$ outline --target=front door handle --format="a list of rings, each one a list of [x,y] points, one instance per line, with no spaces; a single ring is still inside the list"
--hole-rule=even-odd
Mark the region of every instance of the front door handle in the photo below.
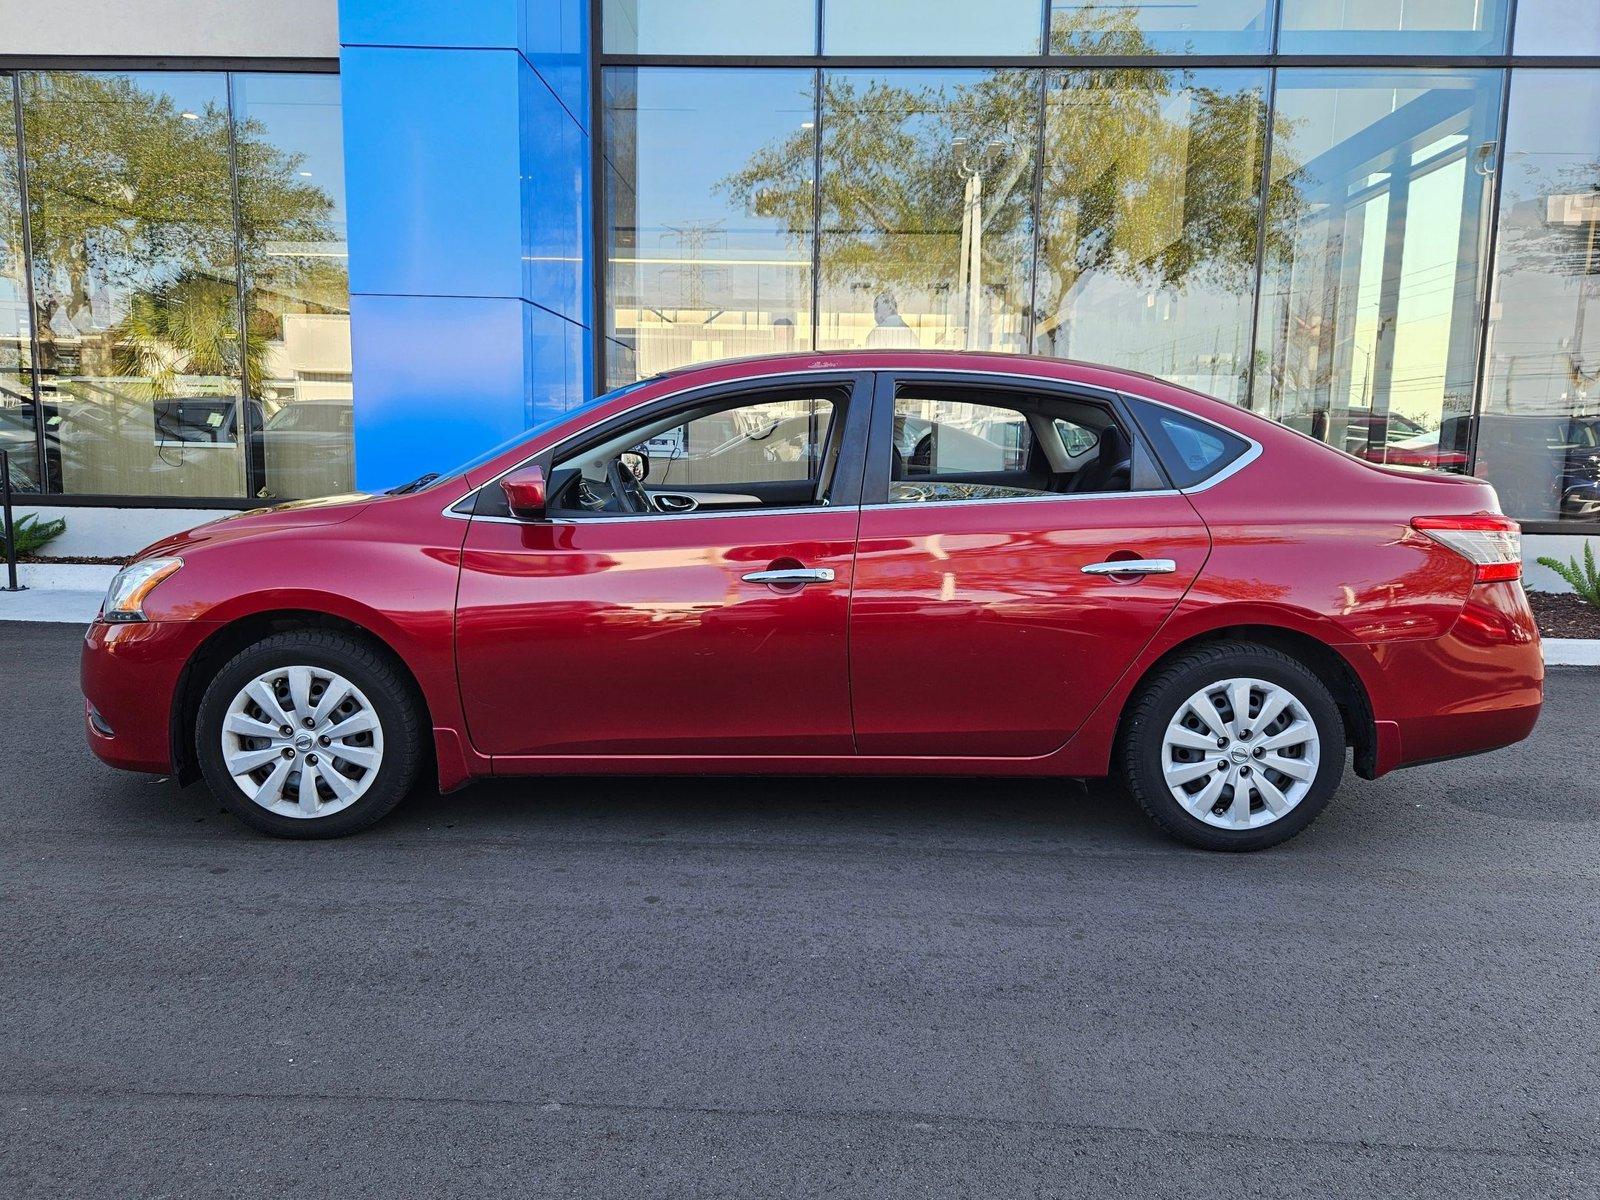
[[[757,571],[744,574],[742,578],[744,582],[783,586],[805,585],[812,583],[832,583],[836,577],[832,568],[819,568],[813,569],[795,568]]]
[[[1108,561],[1086,565],[1081,568],[1082,573],[1093,575],[1146,575],[1174,573],[1177,569],[1175,561],[1171,559],[1139,559]]]

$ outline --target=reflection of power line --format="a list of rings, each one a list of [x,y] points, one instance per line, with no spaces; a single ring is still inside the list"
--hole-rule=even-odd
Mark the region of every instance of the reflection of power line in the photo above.
[[[676,277],[681,280],[682,292],[681,307],[692,309],[706,308],[705,297],[708,283],[719,289],[726,278],[724,269],[706,266],[705,255],[709,247],[725,248],[726,234],[722,220],[708,220],[667,227],[661,238],[663,245],[676,245],[681,253],[683,267],[663,269],[660,274],[663,281]]]

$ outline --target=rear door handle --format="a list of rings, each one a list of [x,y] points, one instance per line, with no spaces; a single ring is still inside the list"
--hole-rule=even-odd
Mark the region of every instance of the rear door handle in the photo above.
[[[1177,570],[1175,561],[1171,559],[1140,559],[1109,561],[1086,565],[1081,568],[1082,573],[1093,575],[1148,575],[1173,573]]]
[[[741,575],[744,582],[783,586],[788,585],[804,585],[812,583],[832,583],[836,577],[832,568],[820,568],[814,569],[796,568],[757,571]]]

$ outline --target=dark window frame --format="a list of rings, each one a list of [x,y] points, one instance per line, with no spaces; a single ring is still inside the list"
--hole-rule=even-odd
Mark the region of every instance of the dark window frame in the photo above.
[[[1107,410],[1129,439],[1137,473],[1141,468],[1140,457],[1157,478],[1157,487],[1131,487],[1124,491],[1088,493],[1049,493],[1017,498],[1018,503],[1037,503],[1053,499],[1063,501],[1132,497],[1165,493],[1176,490],[1160,459],[1149,446],[1123,395],[1114,391],[1062,380],[992,371],[885,369],[876,372],[877,380],[873,390],[871,428],[867,446],[862,492],[862,505],[887,505],[895,503],[890,497],[893,457],[895,405],[901,385],[911,383],[940,387],[968,388],[997,396],[1013,395],[1022,400],[1054,397]],[[973,403],[990,403],[975,396]]]
[[[590,117],[593,191],[592,199],[594,358],[598,371],[606,361],[604,258],[607,238],[604,164],[600,150],[605,112],[599,77],[606,67],[811,68],[814,72],[814,186],[817,191],[813,240],[820,239],[821,154],[823,138],[822,72],[835,69],[946,68],[1029,68],[1041,71],[1146,68],[1184,71],[1208,68],[1251,67],[1267,69],[1267,121],[1258,200],[1261,205],[1269,188],[1279,69],[1288,68],[1347,68],[1353,70],[1498,70],[1502,74],[1496,117],[1498,151],[1503,159],[1512,70],[1583,69],[1600,72],[1600,55],[1519,54],[1515,50],[1518,0],[1507,0],[1500,48],[1494,53],[1472,54],[1452,53],[1298,54],[1281,52],[1282,2],[1273,0],[1267,5],[1272,47],[1267,53],[1182,55],[1173,53],[1120,55],[1054,53],[1049,50],[1050,0],[1041,0],[1041,53],[1029,55],[991,56],[949,55],[841,55],[822,52],[826,1],[818,0],[813,53],[794,55],[709,55],[613,54],[606,52],[601,35],[603,0],[588,0],[592,52],[590,62]],[[1478,469],[1477,442],[1487,357],[1480,343],[1475,359],[1468,444],[1469,470]],[[1498,215],[1501,172],[1496,172],[1485,204],[1491,216],[1482,267],[1492,279],[1500,235]],[[1518,521],[1525,533],[1600,534],[1599,520]],[[1259,222],[1254,284],[1259,296],[1266,239],[1266,221]],[[1480,341],[1489,335],[1489,288],[1476,301]],[[1251,313],[1250,362],[1260,352],[1259,298]],[[816,329],[820,288],[813,286],[812,329]],[[1033,213],[1036,239],[1039,201],[1035,196]],[[820,257],[814,244],[811,252],[814,267]],[[1037,273],[1037,251],[1030,269]],[[1042,155],[1043,123],[1038,134]]]
[[[29,205],[30,199],[21,74],[33,72],[219,74],[222,78],[228,119],[229,205],[232,212],[237,304],[241,338],[246,337],[249,312],[249,284],[245,274],[242,216],[239,198],[238,115],[234,101],[234,76],[241,74],[339,75],[339,61],[321,58],[255,58],[231,56],[77,56],[0,54],[0,74],[11,82],[11,113],[17,152],[17,199],[21,206],[22,257],[28,309],[30,365],[27,372],[33,402],[35,445],[40,477],[40,490],[13,493],[22,502],[38,507],[187,509],[244,511],[306,497],[274,497],[267,501],[257,495],[173,495],[64,492],[48,467],[48,435],[45,422],[37,312],[34,302],[34,256]],[[249,425],[249,383],[242,364],[239,382],[240,395],[234,398],[238,422]],[[240,478],[247,488],[253,482],[260,483],[245,445]]]

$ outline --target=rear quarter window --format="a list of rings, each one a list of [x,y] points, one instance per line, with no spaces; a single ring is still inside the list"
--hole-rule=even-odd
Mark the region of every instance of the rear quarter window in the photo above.
[[[1173,483],[1178,488],[1194,487],[1215,475],[1240,458],[1250,447],[1249,441],[1220,427],[1178,411],[1129,397],[1129,402],[1141,427],[1145,430],[1155,452]]]

